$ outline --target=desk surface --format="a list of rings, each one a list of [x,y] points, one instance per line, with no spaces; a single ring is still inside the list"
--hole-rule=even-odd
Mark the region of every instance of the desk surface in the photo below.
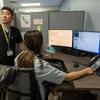
[[[100,90],[100,77],[95,74],[91,75],[89,75],[81,78],[73,81],[73,84],[75,89],[79,89],[84,90],[84,89],[93,90]],[[57,53],[52,57],[54,58],[58,58],[64,61],[65,64],[68,70],[68,72],[80,70],[84,68],[86,68],[82,65],[81,65],[77,68],[72,67],[74,63],[74,61],[78,61],[85,64],[89,64],[87,63],[91,60],[90,59],[89,57],[81,57],[69,55],[61,53]]]

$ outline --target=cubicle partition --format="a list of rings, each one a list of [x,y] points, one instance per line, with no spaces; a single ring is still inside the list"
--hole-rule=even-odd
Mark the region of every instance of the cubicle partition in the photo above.
[[[33,30],[36,29],[42,31],[44,39],[44,47],[46,47],[48,43],[48,30],[51,29],[49,30],[53,29],[51,30],[55,29],[59,29],[57,30],[62,29],[63,31],[63,29],[67,30],[65,29],[70,30],[68,29],[73,30],[78,30],[83,31],[84,27],[84,21],[85,11],[66,11],[62,12],[55,11],[51,12],[41,12],[25,13],[16,13],[17,27],[21,30],[22,36],[24,35],[25,31],[29,30]]]

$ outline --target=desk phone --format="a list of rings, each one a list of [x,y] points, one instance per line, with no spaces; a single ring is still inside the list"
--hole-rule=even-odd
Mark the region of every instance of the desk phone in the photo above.
[[[100,55],[97,55],[91,59],[89,65],[89,67],[90,65],[92,69],[94,72],[95,70],[97,74],[100,75]]]
[[[100,77],[100,55],[97,55],[91,59],[88,65],[88,66],[91,66],[93,71],[97,71],[96,72]],[[83,64],[79,62],[75,61],[75,64],[72,66],[76,68],[79,67],[79,64],[87,66],[87,65]]]

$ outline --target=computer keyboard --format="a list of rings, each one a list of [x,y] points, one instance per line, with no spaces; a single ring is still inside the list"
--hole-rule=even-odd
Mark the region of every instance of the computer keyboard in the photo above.
[[[44,60],[46,60],[46,61],[50,63],[53,67],[57,68],[62,71],[64,72],[68,72],[66,67],[63,61],[58,59],[49,58]]]
[[[73,63],[76,63],[81,65],[88,66],[88,64],[85,64],[81,62],[77,61],[73,61]]]

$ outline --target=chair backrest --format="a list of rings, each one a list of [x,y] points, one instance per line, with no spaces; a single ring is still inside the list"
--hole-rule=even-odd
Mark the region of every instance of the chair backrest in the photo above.
[[[36,100],[42,100],[39,89],[38,83],[35,77],[35,74],[33,69],[19,69],[21,70],[17,70],[17,73],[15,81],[12,85],[8,86],[8,88],[6,90],[20,96],[29,96],[31,99],[29,100],[34,100],[32,99]]]

